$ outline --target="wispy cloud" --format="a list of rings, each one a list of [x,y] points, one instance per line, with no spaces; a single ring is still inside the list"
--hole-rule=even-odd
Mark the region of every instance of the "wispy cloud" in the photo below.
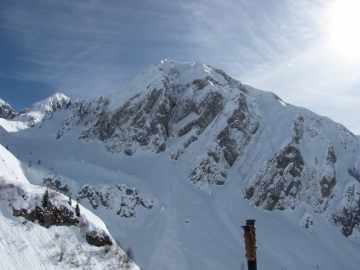
[[[147,66],[163,58],[168,58],[186,61],[198,60],[225,69],[236,69],[232,73],[241,75],[245,71],[273,61],[286,51],[293,49],[293,44],[308,39],[309,34],[295,35],[293,28],[299,28],[310,19],[302,14],[301,25],[299,18],[290,13],[288,4],[279,5],[277,1],[228,1],[175,1],[170,4],[166,1],[149,2],[140,1],[34,1],[11,5],[1,13],[3,20],[3,27],[12,33],[12,38],[26,49],[26,56],[19,59],[33,64],[33,68],[24,70],[16,76],[23,79],[45,81],[62,91],[68,91],[77,96],[100,93],[118,87],[126,80],[134,76]],[[298,25],[292,22],[297,19]]]
[[[298,54],[281,65],[270,65],[260,74],[254,70],[246,74],[245,81],[252,86],[277,93],[285,101],[295,105],[307,108],[321,115],[327,116],[334,120],[344,125],[355,133],[360,134],[360,127],[355,117],[360,114],[360,109],[358,105],[360,101],[359,91],[360,85],[360,77],[358,72],[360,65],[340,61],[332,53],[326,44],[319,44],[319,45]]]
[[[117,1],[111,2],[99,1],[85,2],[63,1],[37,1],[30,3],[26,2],[19,5],[11,5],[6,10],[1,12],[2,22],[2,28],[11,33],[13,41],[22,44],[26,54],[18,60],[32,64],[32,69],[19,69],[15,75],[20,79],[45,81],[60,90],[78,97],[101,93],[118,87],[127,80],[134,76],[147,66],[165,57],[166,51],[174,45],[173,51],[179,50],[183,46],[173,37],[172,32],[180,33],[186,30],[178,20],[178,26],[171,23],[174,19],[170,14],[175,13],[175,6],[158,4],[147,4],[143,1]]]
[[[150,1],[61,1],[36,0],[32,1],[0,2],[0,35],[5,36],[7,40],[0,43],[9,53],[6,59],[13,60],[12,68],[0,60],[0,72],[2,76],[20,80],[36,81],[47,85],[55,91],[61,91],[73,98],[86,98],[119,88],[124,83],[138,74],[148,66],[164,58],[182,61],[199,61],[221,68],[235,78],[259,88],[276,92],[280,96],[289,102],[312,109],[316,112],[329,116],[351,128],[355,132],[360,133],[360,126],[346,120],[351,113],[344,113],[346,104],[352,104],[359,98],[355,92],[359,78],[354,68],[331,57],[326,41],[327,28],[326,9],[331,0],[290,0],[286,1],[270,0],[222,0],[200,1],[180,0],[168,1],[164,0]],[[358,114],[354,104],[347,109]],[[338,85],[344,85],[347,90],[338,91]],[[342,117],[334,117],[334,108],[338,108],[338,114]],[[340,99],[342,104],[333,104]]]

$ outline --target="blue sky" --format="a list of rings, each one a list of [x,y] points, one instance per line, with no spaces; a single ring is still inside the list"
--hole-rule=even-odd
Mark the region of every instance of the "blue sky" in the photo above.
[[[357,28],[360,22],[356,13],[360,8],[357,0],[206,0],[146,0],[60,1],[48,0],[16,1],[0,0],[0,97],[12,105],[17,111],[56,92],[62,92],[73,99],[85,99],[114,90],[163,58],[188,62],[197,61],[217,67],[244,83],[260,89],[274,92],[287,102],[304,107],[339,122],[356,134],[360,134],[360,88],[360,52],[360,34]]]

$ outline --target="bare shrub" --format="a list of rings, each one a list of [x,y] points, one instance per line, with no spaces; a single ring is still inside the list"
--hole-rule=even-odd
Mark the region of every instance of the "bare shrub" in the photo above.
[[[4,187],[5,189],[6,183],[6,181],[4,177],[2,175],[0,178],[0,189],[1,191]]]
[[[63,260],[66,250],[65,244],[63,242],[60,247],[60,251],[59,256],[60,256],[59,258],[59,262],[61,262]]]
[[[59,196],[59,193],[53,190],[49,190],[49,198],[52,199],[56,200]]]
[[[123,264],[125,264],[125,266],[128,270],[130,268],[132,263],[134,259],[134,254],[130,246],[126,251],[126,256],[124,257]]]
[[[89,268],[91,264],[91,254],[89,254],[87,260],[86,261],[83,269],[89,269]]]
[[[85,230],[87,227],[87,220],[82,216],[79,217],[79,222],[77,226],[82,229]]]
[[[23,199],[27,200],[29,197],[28,191],[27,193],[26,191],[23,187],[23,185],[18,185],[17,188],[18,195],[22,197]]]
[[[131,248],[130,246],[126,251],[126,255],[132,260],[134,260],[134,254],[132,249]]]
[[[17,195],[15,194],[16,192],[14,188],[15,186],[12,184],[11,184],[7,186],[10,190],[8,192],[8,196],[7,194],[8,200],[11,203],[16,201],[17,199]]]
[[[104,247],[104,251],[106,254],[111,250],[111,246],[109,245],[105,245]]]

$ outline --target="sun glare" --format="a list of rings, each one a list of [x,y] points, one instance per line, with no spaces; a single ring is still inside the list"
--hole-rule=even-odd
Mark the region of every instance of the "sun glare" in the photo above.
[[[360,14],[359,16],[360,8],[360,0],[337,0],[329,7],[328,11],[330,22],[329,28],[330,34],[330,42],[332,49],[334,49],[339,56],[346,59],[348,61],[354,62],[360,64]]]

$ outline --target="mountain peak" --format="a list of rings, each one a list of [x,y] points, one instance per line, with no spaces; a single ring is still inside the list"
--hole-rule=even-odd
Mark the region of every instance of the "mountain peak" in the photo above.
[[[27,122],[29,127],[35,126],[35,124],[44,120],[45,116],[55,111],[64,109],[68,108],[71,104],[71,99],[62,93],[56,93],[41,101],[35,103],[29,108],[23,109],[19,112],[18,116],[13,119],[18,120],[23,122]]]
[[[199,92],[199,97],[208,92],[219,92],[227,96],[227,99],[233,98],[238,92],[232,90],[239,89],[245,90],[240,81],[235,80],[221,70],[205,64],[197,62],[181,62],[164,59],[151,66],[135,78],[124,85],[118,90],[110,93],[104,97],[110,101],[109,109],[116,109],[123,105],[124,102],[136,96],[143,96],[155,89],[159,90],[163,89],[166,92],[172,91],[175,96],[192,95],[192,92]],[[201,90],[200,92],[196,90]]]
[[[35,111],[44,111],[42,110],[49,111],[54,111],[58,109],[60,109],[65,105],[72,101],[71,100],[71,99],[62,93],[58,92],[43,100],[35,103],[30,107],[30,110]]]
[[[182,62],[164,59],[160,61],[148,69],[148,71],[153,71],[154,68],[160,71],[165,75],[171,79],[180,78],[182,83],[186,82],[187,83],[192,82],[197,79],[202,79],[207,77],[211,77],[223,85],[227,79],[231,78],[222,71],[209,65],[198,62]]]

